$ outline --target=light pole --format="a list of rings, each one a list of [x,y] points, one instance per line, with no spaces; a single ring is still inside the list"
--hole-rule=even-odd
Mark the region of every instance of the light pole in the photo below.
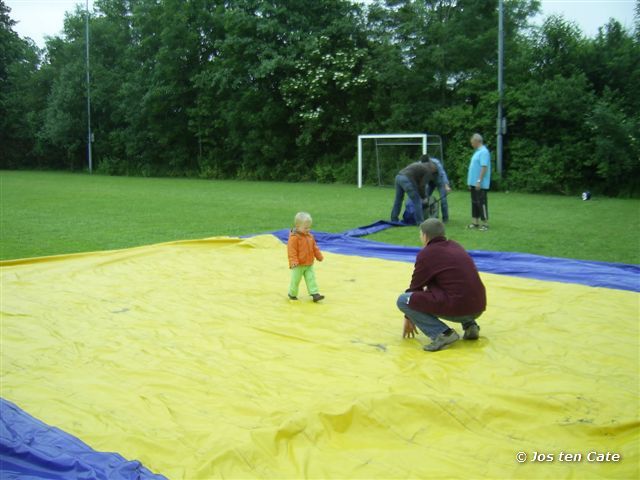
[[[503,117],[503,65],[504,43],[503,18],[503,0],[499,0],[498,6],[499,12],[499,24],[498,47],[498,103],[497,126],[497,169],[500,176],[502,176],[503,170],[503,135],[505,132],[506,123]]]
[[[86,0],[86,27],[85,31],[86,49],[86,78],[87,100],[87,145],[88,163],[89,173],[92,174],[92,142],[91,119],[91,110],[90,87],[89,53],[89,0]]]

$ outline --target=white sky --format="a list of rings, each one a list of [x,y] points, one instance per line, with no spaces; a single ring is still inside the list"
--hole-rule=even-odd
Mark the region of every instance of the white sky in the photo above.
[[[627,29],[632,30],[634,25],[634,14],[635,0],[541,0],[541,6],[542,14],[534,19],[534,23],[541,24],[544,18],[552,14],[561,14],[567,19],[577,23],[583,33],[590,37],[595,36],[598,32],[598,28],[606,24],[610,18],[616,19]]]
[[[634,12],[635,0],[541,0],[542,14],[533,21],[539,24],[550,14],[562,14],[566,19],[576,22],[586,35],[593,36],[597,33],[599,27],[604,25],[611,18],[615,18],[625,27],[632,30],[634,23]],[[10,17],[19,23],[13,29],[22,37],[31,37],[39,47],[44,47],[44,37],[59,35],[63,27],[64,15],[66,11],[73,11],[77,4],[84,6],[86,0],[5,0],[6,5],[11,9]],[[89,9],[93,8],[93,0],[89,0]]]

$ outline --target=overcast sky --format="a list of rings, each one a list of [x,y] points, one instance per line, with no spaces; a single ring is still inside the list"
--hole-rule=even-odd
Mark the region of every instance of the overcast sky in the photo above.
[[[551,14],[561,14],[566,18],[577,23],[584,33],[589,36],[597,35],[598,27],[603,25],[612,17],[616,19],[629,29],[633,29],[635,0],[542,0],[542,14],[535,19],[535,23],[541,23],[545,17]],[[59,35],[63,27],[64,15],[66,11],[73,11],[76,5],[85,5],[86,0],[4,0],[11,10],[11,18],[19,23],[13,29],[22,37],[31,37],[39,47],[44,47],[44,37]],[[89,0],[90,10],[93,5],[93,0]]]

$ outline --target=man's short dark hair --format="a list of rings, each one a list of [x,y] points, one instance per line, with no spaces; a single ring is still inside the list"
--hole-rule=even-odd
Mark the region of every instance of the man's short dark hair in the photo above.
[[[425,163],[429,165],[432,174],[436,174],[438,170],[438,169],[437,165],[433,162],[430,156],[425,154],[426,155],[422,155],[419,159],[419,162],[425,164]]]
[[[437,237],[445,236],[445,227],[442,221],[435,218],[431,218],[424,221],[420,226],[422,233],[426,235],[429,239],[433,239]]]

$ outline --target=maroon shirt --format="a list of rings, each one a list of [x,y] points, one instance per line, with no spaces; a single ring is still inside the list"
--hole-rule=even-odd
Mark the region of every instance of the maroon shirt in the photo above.
[[[472,259],[460,244],[444,237],[435,237],[417,255],[410,287],[406,292],[413,292],[409,302],[410,308],[419,311],[444,316],[462,316],[482,313],[486,308],[486,292],[475,265]],[[426,286],[427,290],[422,289]]]

